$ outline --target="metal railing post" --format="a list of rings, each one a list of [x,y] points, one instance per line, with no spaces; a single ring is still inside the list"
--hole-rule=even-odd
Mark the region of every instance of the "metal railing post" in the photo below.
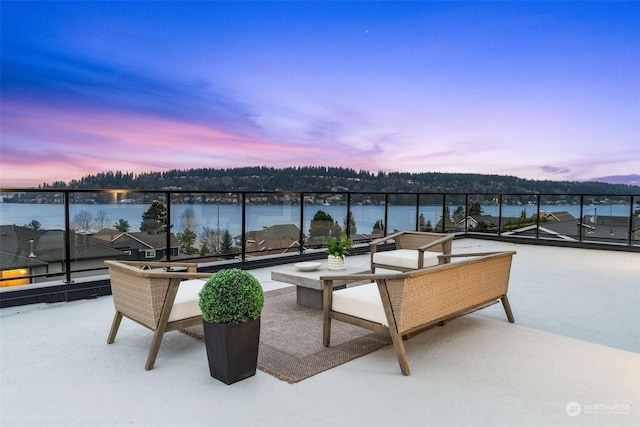
[[[419,202],[420,198],[420,194],[416,194],[416,199],[415,210],[416,208],[415,215],[415,230],[417,231],[421,231],[419,225],[419,208],[420,204]]]
[[[502,236],[502,216],[503,198],[503,194],[501,193],[499,194],[498,195],[499,210],[498,219],[498,236]]]
[[[383,235],[386,236],[388,235],[388,205],[389,195],[388,193],[384,193],[384,226]]]
[[[351,211],[351,192],[347,192],[347,228],[346,230],[347,236],[351,237],[352,230],[351,229],[351,218],[353,218],[353,215]]]
[[[172,227],[171,220],[171,194],[168,190],[165,194],[166,206],[165,232],[166,246],[166,257],[167,261],[171,261],[171,231]]]
[[[584,199],[584,195],[580,194],[580,207],[578,225],[578,241],[582,242],[583,240],[583,223]]]
[[[304,197],[305,193],[301,191],[300,196],[300,200],[299,207],[300,211],[299,215],[300,221],[299,238],[298,236],[299,242],[299,252],[300,254],[304,253]]]
[[[65,283],[73,283],[71,276],[71,241],[70,218],[70,193],[67,189],[63,192],[64,198],[65,226],[64,227],[64,236],[65,268]]]
[[[536,225],[536,239],[539,239],[540,231],[540,223],[541,203],[541,195],[537,193],[537,206]]]
[[[630,204],[629,217],[628,236],[628,240],[627,244],[630,246],[632,245],[633,229],[633,212],[634,214],[633,207],[633,202],[634,196],[630,196],[630,200],[629,198]]]
[[[465,200],[464,219],[464,234],[467,235],[468,233],[468,222],[469,194],[465,192]]]
[[[246,193],[242,191],[241,195],[242,207],[241,212],[242,210],[241,218],[242,216],[241,235],[241,260],[244,262],[246,259],[246,201]]]

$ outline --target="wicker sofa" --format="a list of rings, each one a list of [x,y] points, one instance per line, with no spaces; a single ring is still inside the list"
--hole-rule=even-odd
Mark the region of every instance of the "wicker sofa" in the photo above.
[[[105,263],[109,269],[111,285],[115,310],[115,314],[107,343],[112,344],[116,337],[122,318],[126,317],[153,331],[153,337],[145,366],[146,370],[152,370],[165,332],[171,331],[198,324],[202,322],[201,312],[198,304],[200,291],[206,278],[210,277],[211,273],[197,273],[196,263],[174,262],[131,262],[106,260]]]
[[[447,258],[464,257],[468,258],[443,265],[402,273],[382,274],[361,274],[346,276],[330,276],[320,277],[323,281],[323,342],[325,346],[330,346],[331,321],[336,320],[360,326],[377,332],[390,334],[403,375],[410,374],[403,338],[438,323],[473,311],[501,300],[509,322],[514,322],[507,295],[511,264],[514,251],[492,253],[451,255],[440,255]],[[371,283],[342,289],[333,289],[333,280],[371,281]]]
[[[375,272],[376,267],[387,269],[403,271],[408,271],[450,262],[446,257],[438,258],[439,255],[449,255],[452,251],[452,242],[455,236],[450,234],[410,231],[401,231],[375,240],[370,243],[371,265],[371,272]],[[379,245],[390,242],[395,241],[395,249],[386,251],[379,251]]]

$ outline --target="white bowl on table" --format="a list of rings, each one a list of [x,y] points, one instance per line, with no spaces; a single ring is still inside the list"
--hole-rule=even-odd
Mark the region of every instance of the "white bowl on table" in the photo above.
[[[294,264],[295,268],[300,271],[313,271],[317,269],[321,266],[321,262],[301,262],[299,263]]]

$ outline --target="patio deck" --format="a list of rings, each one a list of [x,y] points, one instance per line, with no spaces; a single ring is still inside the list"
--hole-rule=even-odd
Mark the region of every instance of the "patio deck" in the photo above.
[[[509,297],[517,323],[509,325],[499,304],[417,335],[405,343],[412,376],[402,376],[391,346],[295,384],[288,384],[260,371],[253,378],[228,386],[209,376],[204,344],[177,332],[166,334],[153,371],[144,371],[144,364],[152,333],[125,318],[115,344],[105,344],[114,311],[111,298],[0,309],[0,424],[4,426],[93,426],[116,425],[164,426],[205,425],[244,426],[384,426],[417,425],[451,426],[464,425],[518,426],[563,425],[640,425],[640,254],[636,253],[550,247],[466,239],[454,241],[454,252],[516,249],[511,277]],[[270,269],[251,270],[267,290],[287,286],[270,280]],[[349,265],[368,266],[367,255],[347,258]],[[573,401],[581,413],[566,411]]]

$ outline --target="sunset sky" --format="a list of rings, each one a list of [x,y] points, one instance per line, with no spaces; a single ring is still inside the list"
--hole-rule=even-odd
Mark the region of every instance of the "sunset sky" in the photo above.
[[[338,166],[375,171],[489,173],[533,179],[578,180],[640,173],[640,2],[393,2],[19,2],[1,1],[1,97],[0,186],[7,188],[70,180],[105,171],[141,172],[200,167],[222,168],[246,166]]]

